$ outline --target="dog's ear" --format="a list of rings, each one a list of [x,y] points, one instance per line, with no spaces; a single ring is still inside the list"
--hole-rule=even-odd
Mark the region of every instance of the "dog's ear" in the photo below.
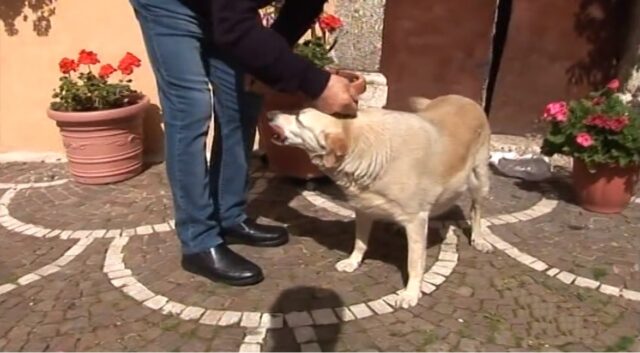
[[[325,133],[325,139],[326,151],[323,157],[323,165],[327,168],[332,168],[336,167],[342,158],[347,154],[348,150],[348,146],[346,138],[344,133],[340,132],[332,132],[328,133]]]
[[[420,97],[410,97],[409,100],[409,105],[413,112],[420,112],[426,108],[427,106],[431,101],[431,100],[426,98]]]

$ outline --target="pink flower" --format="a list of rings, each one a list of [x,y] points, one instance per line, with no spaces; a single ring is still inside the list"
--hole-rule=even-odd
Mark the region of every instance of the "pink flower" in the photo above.
[[[614,92],[618,91],[618,90],[620,86],[620,82],[618,79],[614,79],[607,84],[607,88]]]
[[[594,142],[592,136],[589,134],[585,132],[580,132],[576,137],[576,142],[583,147],[587,147],[592,146]]]
[[[566,102],[562,101],[558,102],[553,102],[548,104],[545,108],[543,115],[542,120],[546,121],[550,121],[565,122],[568,116],[568,107]]]

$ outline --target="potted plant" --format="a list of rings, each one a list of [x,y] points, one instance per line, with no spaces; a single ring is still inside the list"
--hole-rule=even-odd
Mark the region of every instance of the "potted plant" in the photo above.
[[[269,169],[277,175],[297,178],[307,180],[325,175],[310,161],[307,154],[300,149],[288,146],[281,146],[272,142],[271,138],[274,133],[267,121],[266,112],[274,110],[289,110],[303,108],[306,99],[301,95],[287,94],[272,91],[268,91],[265,97],[265,104],[258,122],[258,129],[260,136],[260,148],[266,155],[268,161]],[[338,74],[350,80],[355,92],[362,94],[366,88],[365,80],[361,75],[345,70],[339,70],[331,66],[336,62],[331,55],[337,41],[338,33],[343,24],[340,18],[334,15],[323,13],[319,17],[311,29],[308,37],[294,47],[294,52],[310,60],[316,65],[333,73]],[[281,4],[277,2],[263,10],[262,15],[263,25],[270,26],[277,14]]]
[[[53,100],[47,112],[49,117],[56,121],[61,133],[68,160],[69,169],[74,180],[83,184],[104,184],[122,181],[137,175],[142,171],[143,133],[142,119],[149,102],[148,98],[132,88],[130,75],[141,65],[140,59],[130,53],[126,53],[117,66],[105,64],[95,69],[100,63],[97,54],[91,51],[81,50],[77,59],[63,58],[59,63],[59,68],[62,74],[58,88],[54,90]]]
[[[541,119],[550,125],[542,146],[542,154],[549,156],[560,154],[573,157],[572,179],[578,201],[582,207],[588,210],[601,213],[619,213],[628,205],[634,192],[640,169],[640,119],[638,111],[625,102],[617,92],[620,85],[619,80],[613,80],[602,90],[589,94],[586,98],[572,101],[568,104],[562,101],[548,104]]]

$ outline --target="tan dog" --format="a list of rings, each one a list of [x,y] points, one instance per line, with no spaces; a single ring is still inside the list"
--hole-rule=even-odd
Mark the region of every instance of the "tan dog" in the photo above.
[[[450,209],[466,189],[470,192],[472,203],[472,227],[471,244],[483,253],[491,251],[492,247],[481,234],[481,204],[489,189],[488,169],[490,130],[484,110],[472,100],[457,95],[448,95],[432,100],[417,97],[411,100],[414,113],[372,108],[359,110],[357,118],[339,119],[312,109],[305,109],[295,113],[273,112],[268,113],[271,126],[277,131],[274,142],[299,147],[307,151],[313,161],[343,189],[356,211],[356,236],[354,249],[350,256],[335,265],[339,271],[351,272],[359,268],[365,252],[373,221],[377,219],[392,220],[405,227],[408,240],[408,282],[406,288],[400,292],[395,306],[406,308],[416,305],[421,295],[421,283],[425,268],[428,219]]]

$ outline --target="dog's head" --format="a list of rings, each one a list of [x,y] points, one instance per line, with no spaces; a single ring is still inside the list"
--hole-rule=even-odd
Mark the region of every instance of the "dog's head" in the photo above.
[[[299,111],[272,111],[267,113],[270,125],[275,133],[272,139],[276,144],[298,147],[306,151],[314,163],[324,168],[335,168],[348,152],[348,140],[345,128],[345,121],[311,108],[307,108]]]

